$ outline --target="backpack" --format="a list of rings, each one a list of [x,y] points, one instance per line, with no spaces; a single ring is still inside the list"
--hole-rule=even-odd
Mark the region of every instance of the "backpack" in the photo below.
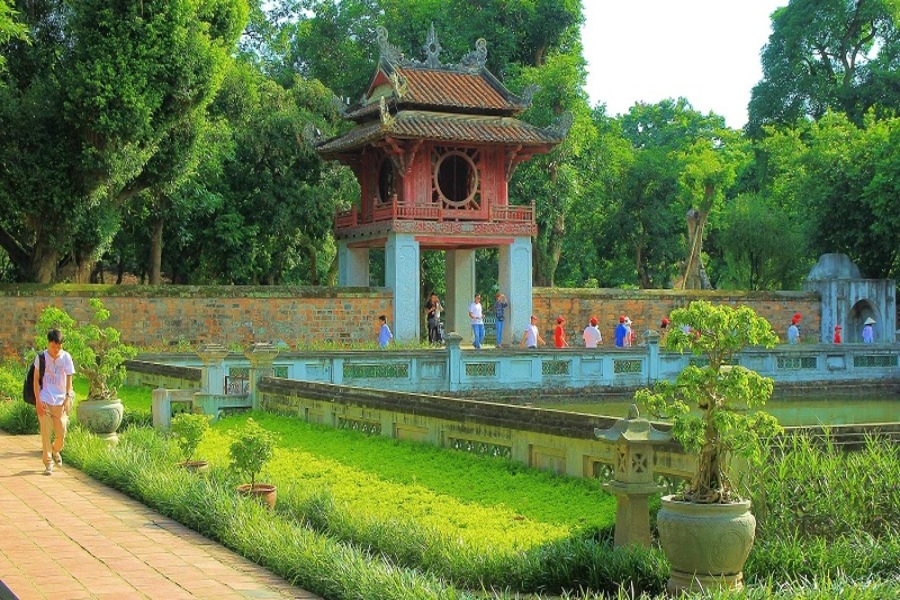
[[[34,380],[35,372],[34,363],[32,362],[27,371],[26,377],[23,386],[23,398],[25,402],[32,405],[36,405],[36,399],[34,393]],[[39,353],[39,386],[42,386],[42,383],[46,368],[44,352]]]

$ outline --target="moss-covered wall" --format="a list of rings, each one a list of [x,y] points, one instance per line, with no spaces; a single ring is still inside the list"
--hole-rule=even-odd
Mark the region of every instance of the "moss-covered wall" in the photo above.
[[[63,308],[78,321],[89,319],[89,298],[100,298],[112,313],[109,324],[121,330],[126,341],[141,348],[158,348],[214,342],[244,348],[255,341],[285,342],[294,348],[298,343],[331,342],[350,345],[375,339],[377,315],[394,313],[392,293],[384,288],[274,287],[262,286],[134,286],[61,284],[57,285],[0,285],[0,355],[19,355],[33,345],[34,325],[42,309],[50,304]],[[801,311],[803,342],[814,342],[820,325],[820,300],[815,292],[745,292],[535,288],[533,295],[534,312],[538,315],[545,339],[552,343],[552,331],[557,315],[566,317],[569,340],[579,346],[581,332],[592,315],[598,316],[605,343],[610,344],[619,315],[629,315],[637,332],[658,327],[660,320],[675,308],[701,298],[716,303],[747,304],[771,322],[782,339],[793,314]]]
[[[18,355],[33,345],[35,323],[44,306],[55,305],[65,310],[78,321],[90,319],[89,299],[100,298],[111,312],[110,325],[122,331],[125,342],[144,348],[164,348],[180,344],[194,346],[205,342],[217,342],[229,346],[246,347],[255,341],[284,342],[290,345],[323,341],[341,343],[354,343],[375,340],[377,316],[381,314],[392,315],[393,305],[391,291],[381,288],[353,288],[234,286],[118,286],[61,284],[57,285],[0,285],[0,355]]]
[[[786,340],[786,331],[794,314],[800,312],[803,316],[801,323],[801,342],[818,342],[821,317],[820,296],[815,292],[772,292],[649,290],[535,288],[533,292],[533,308],[548,343],[552,344],[552,334],[558,315],[565,317],[567,335],[571,345],[581,345],[581,333],[588,323],[591,316],[597,316],[605,344],[613,343],[613,333],[621,315],[630,316],[635,331],[640,333],[650,329],[659,329],[660,321],[676,308],[685,306],[694,300],[701,299],[717,304],[748,305],[770,322],[781,339]],[[514,338],[521,339],[521,331]]]

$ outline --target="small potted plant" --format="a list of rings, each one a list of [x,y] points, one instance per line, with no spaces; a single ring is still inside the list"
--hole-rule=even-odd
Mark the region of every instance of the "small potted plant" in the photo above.
[[[171,420],[171,432],[182,453],[184,460],[178,465],[190,471],[204,471],[208,469],[208,462],[204,460],[194,460],[193,456],[209,427],[210,416],[202,414],[185,412],[177,415]]]
[[[252,496],[266,502],[270,509],[274,509],[276,498],[276,486],[269,484],[257,483],[257,478],[266,462],[273,456],[277,440],[276,434],[263,428],[253,418],[248,418],[245,426],[240,429],[232,440],[229,451],[231,462],[231,467],[250,482],[238,486],[237,491],[241,494]]]
[[[76,411],[78,421],[93,433],[113,444],[118,442],[116,432],[122,421],[124,408],[117,395],[117,388],[124,383],[126,374],[124,362],[137,354],[137,349],[122,342],[120,332],[112,327],[103,325],[110,317],[110,313],[99,299],[92,299],[88,302],[92,313],[90,322],[76,326],[75,320],[66,312],[52,305],[43,310],[35,327],[37,343],[45,342],[47,330],[55,327],[64,330],[66,349],[72,356],[77,373],[85,377],[88,383],[88,392],[86,398],[77,404]]]
[[[663,497],[657,520],[660,542],[673,568],[667,587],[671,592],[710,587],[741,587],[743,565],[749,554],[755,535],[755,519],[750,512],[750,502],[739,497],[730,469],[732,457],[741,457],[753,464],[766,456],[768,440],[781,430],[774,417],[757,409],[765,404],[773,392],[773,381],[734,363],[734,355],[747,346],[773,347],[778,340],[769,323],[748,307],[715,306],[705,301],[694,301],[688,307],[674,310],[670,316],[671,326],[664,344],[667,350],[692,353],[697,359],[681,371],[674,382],[660,381],[653,390],[641,389],[634,395],[637,401],[645,404],[652,415],[673,420],[672,436],[687,450],[698,453],[696,471],[681,493]]]

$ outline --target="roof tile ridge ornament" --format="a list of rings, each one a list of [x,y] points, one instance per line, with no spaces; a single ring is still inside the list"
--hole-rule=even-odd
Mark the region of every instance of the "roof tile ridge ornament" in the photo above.
[[[384,127],[389,127],[395,122],[395,118],[390,112],[388,108],[386,99],[383,95],[379,100],[379,104],[380,118],[382,123]]]
[[[553,124],[543,128],[543,132],[552,138],[561,141],[566,137],[574,122],[574,117],[572,113],[567,111],[559,115]]]
[[[412,66],[413,63],[406,58],[402,52],[388,41],[388,32],[386,28],[382,26],[376,27],[377,40],[381,58],[394,66]]]
[[[442,65],[440,61],[439,55],[442,48],[438,39],[434,26],[434,22],[432,20],[429,31],[426,37],[426,42],[423,46],[426,55],[426,59],[424,63],[425,67],[433,69],[440,69]]]
[[[458,65],[458,69],[470,73],[475,74],[485,68],[487,57],[487,41],[483,38],[476,39],[475,49],[463,56]]]
[[[526,109],[530,107],[533,101],[534,96],[540,89],[540,85],[533,83],[525,87],[517,97],[518,101],[517,103],[521,108]]]

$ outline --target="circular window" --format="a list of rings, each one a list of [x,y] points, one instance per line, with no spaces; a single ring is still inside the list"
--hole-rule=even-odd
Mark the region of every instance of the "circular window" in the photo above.
[[[395,193],[394,178],[394,168],[392,162],[387,158],[382,161],[378,176],[377,186],[379,202],[384,203],[389,202]]]
[[[469,156],[461,152],[453,151],[440,157],[436,165],[436,183],[437,191],[445,204],[455,208],[465,207],[473,201],[478,187],[478,176],[476,167]]]

